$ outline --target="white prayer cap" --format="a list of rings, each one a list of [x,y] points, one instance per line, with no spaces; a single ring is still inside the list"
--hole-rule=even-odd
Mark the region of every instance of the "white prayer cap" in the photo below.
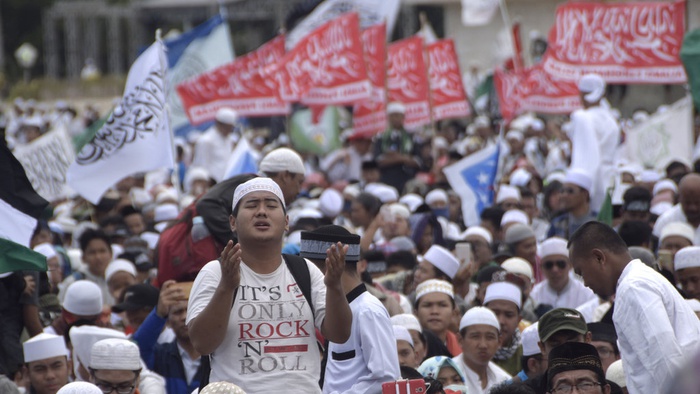
[[[154,212],[154,222],[158,223],[172,220],[176,219],[179,213],[179,205],[170,203],[161,204],[156,206]]]
[[[510,182],[509,182],[511,186],[525,187],[529,183],[532,178],[532,174],[524,168],[519,168],[511,173],[510,178]]]
[[[341,211],[343,207],[344,201],[342,194],[336,190],[332,188],[326,188],[321,194],[319,198],[320,203],[319,205],[319,209],[324,216],[330,218],[336,218]]]
[[[492,234],[485,228],[480,226],[469,226],[461,235],[462,240],[472,235],[481,237],[490,245],[492,244],[493,240]]]
[[[88,382],[72,382],[60,388],[56,394],[103,394],[102,390],[93,384]]]
[[[406,219],[410,218],[410,212],[408,208],[404,205],[399,203],[393,203],[388,206],[388,210],[392,218],[399,217]]]
[[[422,328],[419,321],[415,315],[406,313],[391,316],[391,323],[395,326],[402,326],[409,330],[414,330],[422,333]]]
[[[675,194],[679,193],[676,185],[672,180],[668,179],[663,179],[661,180],[660,180],[654,185],[653,190],[653,196],[655,196],[661,192],[665,190],[670,190]]]
[[[660,243],[663,242],[666,237],[673,236],[678,236],[686,239],[693,243],[694,239],[695,230],[688,224],[684,222],[672,222],[667,224],[662,228],[659,240]]]
[[[271,151],[260,161],[259,170],[264,173],[274,173],[286,171],[297,174],[305,174],[306,172],[303,161],[300,155],[292,149],[286,148],[278,148]]]
[[[415,212],[418,207],[423,204],[424,201],[422,197],[414,193],[409,193],[399,198],[399,202],[407,206],[411,212]]]
[[[587,171],[578,168],[574,168],[567,171],[564,183],[570,183],[578,186],[582,188],[590,193],[593,185],[593,180],[591,176]]]
[[[522,331],[521,340],[522,345],[523,349],[523,356],[530,356],[542,353],[538,345],[539,339],[538,326],[538,322],[536,322],[529,326]]]
[[[444,137],[438,137],[440,136],[433,138],[432,144],[433,148],[437,149],[440,148],[446,149],[450,147],[447,141]]]
[[[137,275],[136,269],[133,263],[128,260],[124,259],[117,259],[109,263],[105,271],[105,279],[108,283],[112,276],[118,272],[126,272],[136,277]]]
[[[134,371],[141,370],[141,360],[138,346],[134,343],[126,339],[114,338],[99,340],[92,346],[89,367],[93,369],[120,370],[127,370]]]
[[[98,285],[88,280],[78,280],[71,284],[66,291],[63,303],[63,308],[67,311],[75,315],[82,316],[94,316],[102,313],[102,291]]]
[[[651,213],[655,215],[660,216],[667,211],[673,207],[673,204],[669,202],[665,201],[660,201],[652,206],[650,209],[650,213]]]
[[[544,182],[545,186],[555,181],[557,181],[561,183],[563,183],[566,177],[564,173],[561,171],[553,171],[545,178]]]
[[[619,387],[623,388],[627,387],[626,384],[626,378],[624,369],[623,360],[621,359],[615,361],[609,365],[605,375],[606,380],[616,383]]]
[[[578,87],[580,92],[585,94],[584,97],[585,101],[589,103],[594,103],[600,100],[604,96],[606,88],[606,82],[600,75],[596,74],[586,74],[579,80]]]
[[[401,114],[405,114],[406,108],[404,104],[399,102],[392,102],[387,105],[387,114],[397,113]]]
[[[661,176],[657,171],[649,169],[647,169],[642,171],[639,177],[639,182],[648,183],[653,183],[657,182],[661,180]]]
[[[541,119],[537,118],[533,118],[531,122],[530,127],[535,131],[543,131],[545,126],[544,122]]]
[[[403,326],[397,325],[393,325],[393,330],[394,336],[397,341],[402,340],[408,342],[413,348],[414,344],[411,335],[408,330],[408,329]]]
[[[184,180],[185,191],[190,192],[192,188],[192,184],[196,181],[209,181],[210,177],[209,171],[202,167],[190,167],[186,172]]]
[[[517,130],[511,130],[507,132],[505,136],[506,140],[511,140],[511,139],[519,141],[521,141],[521,143],[524,139],[524,135],[521,131]]]
[[[245,392],[238,386],[232,383],[222,381],[210,383],[201,390],[198,394],[245,394]]]
[[[520,191],[515,187],[508,185],[501,185],[498,190],[496,204],[499,204],[508,199],[515,199],[519,202],[521,199]]]
[[[353,198],[358,196],[361,192],[361,191],[358,184],[348,184],[343,190],[343,194],[344,196],[348,196]]]
[[[643,110],[638,110],[634,112],[632,116],[632,120],[636,123],[641,123],[649,119],[649,114],[647,111]]]
[[[475,118],[473,124],[478,128],[484,127],[488,127],[491,125],[491,121],[489,117],[484,115],[480,115]]]
[[[23,120],[22,122],[22,126],[35,127],[40,128],[40,129],[44,127],[44,121],[38,116],[31,116],[33,117],[28,117]]]
[[[54,247],[49,243],[44,243],[37,245],[32,249],[35,251],[45,256],[47,260],[57,256],[57,253]]]
[[[696,299],[692,298],[694,299],[685,299],[686,303],[690,306],[694,313],[695,312],[700,312],[700,301]]]
[[[40,333],[23,343],[24,359],[26,363],[61,356],[68,356],[69,352],[65,344],[65,340],[63,337],[47,333]]]
[[[173,203],[178,203],[178,195],[177,191],[173,188],[166,188],[157,194],[155,202],[156,204]]]
[[[567,242],[565,239],[557,237],[552,237],[545,240],[540,246],[539,254],[541,258],[543,258],[554,255],[562,255],[568,257],[569,254],[567,246]]]
[[[512,283],[508,282],[493,282],[487,287],[483,303],[485,305],[491,301],[498,300],[509,301],[515,303],[519,310],[522,306],[522,293],[519,287]]]
[[[504,241],[507,244],[511,244],[523,241],[523,240],[536,237],[535,233],[530,226],[519,223],[515,223],[507,229],[505,234]]]
[[[280,201],[283,207],[286,208],[283,192],[277,183],[270,178],[262,177],[256,177],[237,186],[234,192],[234,197],[232,203],[232,211],[235,211],[240,200],[247,195],[251,193],[260,191],[269,192],[275,195]]]
[[[71,343],[73,347],[73,352],[74,370],[77,376],[81,364],[86,368],[90,366],[92,348],[94,344],[104,339],[113,338],[117,338],[126,339],[126,335],[123,332],[112,329],[88,325],[72,327],[69,332]]]
[[[229,125],[235,125],[238,119],[238,113],[231,108],[223,107],[218,110],[215,116],[216,121],[222,123]]]
[[[514,274],[520,274],[526,276],[532,283],[534,280],[534,273],[531,264],[527,261],[521,258],[517,257],[507,258],[501,265],[501,268],[505,269],[505,271]]]
[[[132,202],[135,206],[142,207],[154,201],[150,194],[146,190],[142,188],[137,188],[135,187],[130,190],[130,197]]]
[[[502,217],[501,222],[501,226],[505,226],[506,224],[513,223],[519,223],[529,225],[529,218],[525,212],[521,210],[517,209],[513,209],[505,212]]]
[[[365,188],[365,192],[369,193],[377,197],[383,203],[387,203],[394,202],[398,201],[399,195],[398,191],[394,187],[381,183],[370,183]]]
[[[416,292],[416,302],[422,297],[427,294],[436,292],[443,293],[448,295],[454,299],[454,292],[453,285],[447,281],[435,279],[429,279],[417,285],[415,292]]]
[[[500,332],[500,325],[496,316],[493,311],[485,307],[477,306],[478,307],[473,307],[467,311],[461,319],[459,327],[460,332],[466,327],[477,325],[487,325],[491,326],[495,328]]]
[[[191,144],[196,144],[196,143],[201,136],[202,136],[203,132],[198,130],[193,130],[189,132],[188,132],[186,136],[186,140]]]
[[[683,269],[700,267],[700,246],[689,246],[681,249],[675,254],[674,259],[674,268],[676,272]]]
[[[49,225],[53,225],[59,227],[62,232],[66,234],[72,234],[75,229],[77,225],[77,221],[71,217],[64,215],[58,215],[55,219],[49,222]]]
[[[436,189],[431,191],[426,195],[425,199],[425,203],[429,205],[431,205],[437,202],[441,201],[446,203],[448,202],[448,198],[447,194],[444,190],[440,189]]]
[[[447,249],[438,245],[432,245],[423,256],[423,260],[427,261],[440,270],[452,279],[454,278],[459,268],[460,264],[456,257]]]

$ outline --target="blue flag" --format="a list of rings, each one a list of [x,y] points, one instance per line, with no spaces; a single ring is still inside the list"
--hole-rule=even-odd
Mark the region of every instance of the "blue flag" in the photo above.
[[[480,221],[480,215],[483,209],[492,205],[494,198],[494,183],[498,168],[499,148],[496,143],[468,156],[456,163],[444,168],[444,173],[453,190],[459,195],[462,201],[462,209],[464,221],[467,226],[479,225]]]

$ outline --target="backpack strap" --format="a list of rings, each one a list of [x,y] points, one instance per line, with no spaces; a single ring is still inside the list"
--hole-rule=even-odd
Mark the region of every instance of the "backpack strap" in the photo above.
[[[284,260],[290,272],[296,281],[306,300],[311,310],[313,315],[315,315],[314,306],[311,295],[312,294],[310,272],[307,263],[305,259],[297,255],[283,254]]]

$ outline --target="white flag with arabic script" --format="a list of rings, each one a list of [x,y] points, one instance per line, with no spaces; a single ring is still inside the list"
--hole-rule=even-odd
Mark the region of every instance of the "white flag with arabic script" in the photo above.
[[[161,41],[157,41],[138,57],[129,71],[123,97],[108,119],[92,140],[84,146],[67,172],[67,182],[73,189],[87,200],[96,204],[107,190],[122,179],[135,173],[149,171],[164,167],[173,168],[174,164],[171,132],[166,109],[166,71],[168,67],[165,55],[165,47]]]

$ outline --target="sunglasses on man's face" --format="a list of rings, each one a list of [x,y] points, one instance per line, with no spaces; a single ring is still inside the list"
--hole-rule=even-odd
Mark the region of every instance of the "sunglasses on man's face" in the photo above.
[[[565,269],[567,266],[567,262],[563,260],[559,260],[555,261],[549,261],[542,263],[543,266],[545,270],[551,270],[554,268],[555,264],[557,268],[561,270]]]

